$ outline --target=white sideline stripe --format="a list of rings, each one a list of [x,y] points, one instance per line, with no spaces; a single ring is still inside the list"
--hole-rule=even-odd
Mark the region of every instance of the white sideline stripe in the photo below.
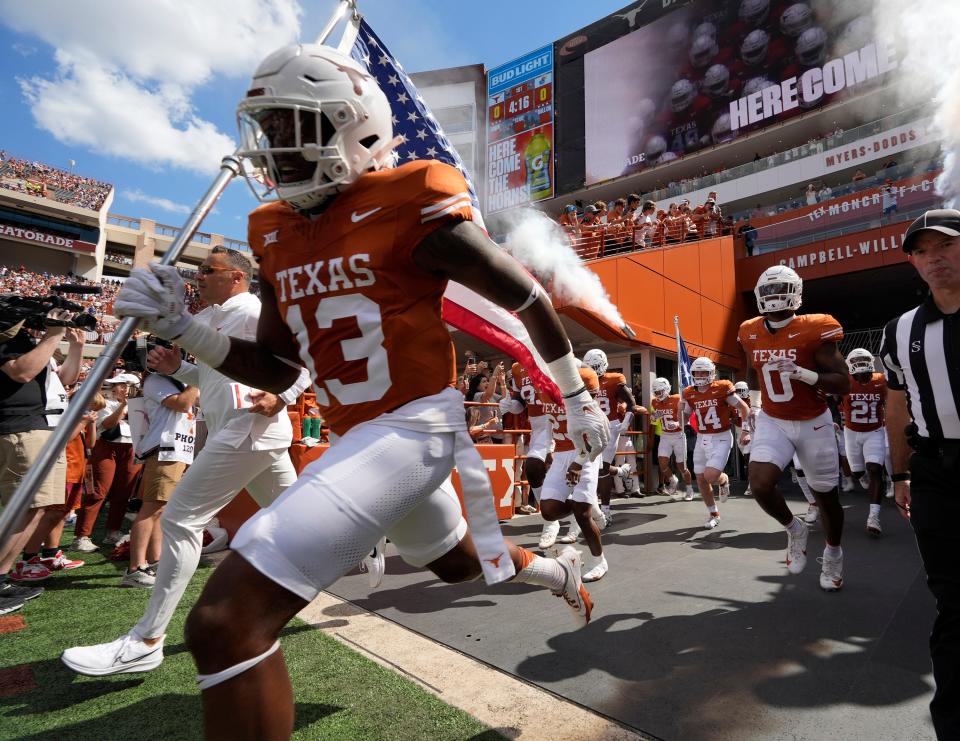
[[[425,215],[442,208],[451,203],[462,198],[471,198],[468,192],[460,192],[440,201],[434,203],[421,209],[421,214]]]
[[[469,198],[464,199],[454,203],[443,210],[422,218],[421,220],[421,224],[425,223],[453,212],[465,207],[471,207],[471,202]]]
[[[463,711],[491,727],[515,729],[523,741],[556,741],[556,728],[564,728],[564,741],[642,741],[648,737],[629,730],[580,706],[562,699],[513,675],[496,669],[326,592],[322,593],[298,614],[301,619],[376,662],[414,682],[442,701]],[[550,718],[549,727],[545,727],[544,718]]]

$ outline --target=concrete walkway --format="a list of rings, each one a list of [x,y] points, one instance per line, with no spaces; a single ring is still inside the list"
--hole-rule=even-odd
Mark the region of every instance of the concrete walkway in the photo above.
[[[712,532],[701,529],[707,513],[701,501],[672,502],[660,496],[614,502],[615,525],[603,534],[610,574],[590,588],[595,600],[594,620],[584,630],[572,631],[566,608],[546,591],[529,585],[443,585],[432,574],[408,567],[388,546],[387,575],[379,589],[370,590],[365,576],[354,572],[328,591],[427,638],[477,660],[445,674],[433,674],[426,648],[389,652],[391,640],[344,634],[340,638],[383,660],[512,738],[624,738],[621,728],[591,714],[576,716],[573,705],[528,700],[525,687],[532,683],[547,691],[536,697],[556,695],[647,736],[688,741],[703,739],[933,739],[927,707],[933,689],[926,641],[934,615],[933,601],[926,588],[912,532],[887,499],[883,511],[884,537],[876,541],[865,534],[866,493],[842,494],[846,512],[845,585],[840,593],[823,593],[818,585],[822,530],[812,532],[806,572],[791,577],[782,562],[787,536],[751,499],[735,494],[722,509],[722,524]],[[535,547],[542,521],[535,515],[516,518],[503,526],[505,533],[523,546]],[[356,624],[368,622],[354,609],[315,603],[307,618],[321,624],[345,609]],[[788,492],[794,512],[806,511],[798,491]],[[475,681],[475,668],[485,665],[500,670]]]

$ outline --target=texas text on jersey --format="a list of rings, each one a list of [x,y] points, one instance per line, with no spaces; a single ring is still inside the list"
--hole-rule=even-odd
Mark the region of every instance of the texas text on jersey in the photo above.
[[[603,374],[599,379],[599,390],[597,394],[597,401],[603,413],[607,416],[608,420],[616,420],[620,419],[618,412],[618,404],[617,393],[619,388],[626,385],[626,379],[623,374],[614,372],[608,372]]]
[[[527,372],[519,363],[514,362],[511,369],[511,387],[513,391],[519,394],[526,407],[528,417],[539,417],[545,414],[543,405],[546,398],[535,387]]]
[[[545,413],[550,420],[553,432],[553,436],[556,443],[554,451],[558,453],[575,450],[575,445],[567,433],[565,405],[547,402],[543,405]],[[579,372],[586,388],[594,396],[598,393],[600,386],[597,374],[589,367],[580,367]]]
[[[260,260],[260,277],[273,287],[279,311],[295,337],[301,359],[314,378],[318,406],[333,431],[340,436],[354,426],[417,399],[439,393],[455,380],[455,360],[451,339],[441,316],[441,301],[447,280],[420,269],[411,256],[424,237],[448,222],[473,219],[467,184],[457,169],[437,161],[424,160],[363,175],[324,212],[312,221],[283,202],[260,207],[249,216],[249,243]]]
[[[885,376],[880,373],[873,373],[870,379],[865,383],[860,383],[855,376],[851,376],[851,383],[850,392],[842,398],[842,415],[845,427],[858,432],[867,432],[878,429],[884,426],[884,409],[887,392],[887,386]]]
[[[843,328],[832,316],[824,314],[799,314],[786,326],[772,332],[761,315],[741,324],[737,339],[747,353],[760,381],[763,411],[773,417],[786,420],[801,420],[812,419],[827,410],[826,397],[822,392],[805,383],[791,380],[786,372],[781,372],[770,366],[770,361],[782,357],[791,359],[800,367],[814,369],[818,366],[814,355],[820,346],[826,343],[836,343],[843,339]]]
[[[730,380],[715,380],[702,391],[693,385],[683,391],[683,398],[693,411],[696,417],[699,432],[709,434],[727,431],[731,426],[731,414],[732,408],[728,402],[730,396],[735,394],[733,384]]]

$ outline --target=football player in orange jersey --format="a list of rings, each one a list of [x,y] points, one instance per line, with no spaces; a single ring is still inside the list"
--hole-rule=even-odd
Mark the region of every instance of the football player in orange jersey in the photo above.
[[[195,321],[184,306],[182,282],[172,265],[134,270],[114,304],[118,315],[141,317],[157,335],[173,340],[212,368],[257,388],[278,392],[292,385],[301,362],[313,375],[318,406],[337,439],[277,501],[245,522],[187,620],[186,639],[198,667],[207,736],[222,738],[287,738],[293,730],[292,689],[277,638],[284,625],[320,592],[353,567],[385,533],[404,558],[449,582],[507,578],[548,587],[564,600],[581,626],[589,620],[591,604],[580,578],[580,554],[570,547],[554,559],[540,557],[501,538],[492,508],[476,507],[472,533],[461,517],[458,504],[439,489],[457,462],[469,507],[489,497],[485,471],[466,430],[462,395],[455,388],[453,345],[441,314],[441,300],[450,279],[519,315],[561,393],[569,437],[586,462],[596,460],[608,440],[607,422],[581,378],[571,346],[547,296],[518,262],[494,244],[473,220],[469,187],[458,169],[436,161],[415,161],[392,169],[395,145],[389,103],[371,75],[349,57],[323,45],[291,45],[269,55],[259,67],[238,112],[246,174],[253,187],[265,183],[274,201],[250,214],[249,241],[260,262],[262,310],[255,343],[228,338]]]
[[[750,489],[763,510],[782,524],[789,534],[786,561],[789,573],[800,574],[806,563],[808,525],[793,515],[775,484],[795,453],[818,504],[825,531],[826,544],[819,583],[826,591],[836,591],[842,587],[842,548],[843,511],[837,489],[839,462],[833,420],[826,402],[826,394],[847,394],[850,383],[847,367],[837,345],[843,336],[843,329],[832,316],[821,314],[797,315],[802,299],[802,281],[795,271],[779,264],[763,271],[754,289],[760,316],[743,322],[737,337],[746,355],[750,388],[760,388],[763,408],[756,413],[749,471]]]
[[[651,414],[653,418],[660,421],[662,428],[658,450],[658,459],[661,480],[667,494],[676,501],[684,498],[691,502],[694,498],[691,475],[686,466],[687,452],[687,444],[681,409],[682,398],[680,394],[670,394],[671,384],[668,379],[660,377],[655,379],[651,387],[653,398],[651,405]],[[677,493],[678,479],[672,473],[670,467],[670,458],[672,454],[675,458],[675,465],[683,478],[686,494]]]
[[[608,565],[603,552],[600,532],[604,519],[597,502],[597,484],[601,459],[587,460],[576,449],[570,434],[567,415],[564,406],[552,402],[544,403],[544,411],[550,421],[554,440],[556,444],[552,464],[548,471],[542,488],[541,513],[545,521],[556,521],[571,514],[575,517],[568,532],[557,541],[563,543],[573,543],[582,534],[589,548],[591,557],[582,562],[582,579],[587,582],[599,580],[608,572]],[[585,386],[593,394],[598,394],[600,386],[597,374],[590,368],[583,366],[579,370]]]
[[[703,526],[707,529],[714,529],[719,523],[719,508],[713,493],[713,485],[718,483],[720,503],[726,502],[730,491],[728,475],[724,472],[733,444],[731,429],[734,409],[746,422],[742,435],[748,435],[751,428],[748,407],[735,392],[733,383],[728,380],[718,380],[714,363],[705,357],[698,357],[691,364],[690,369],[694,384],[683,391],[681,410],[681,416],[685,419],[692,414],[696,415],[698,431],[694,455],[694,471],[700,492],[709,514],[708,519]]]
[[[850,391],[842,400],[842,408],[844,444],[853,477],[859,479],[865,472],[869,478],[870,509],[866,525],[867,532],[878,538],[882,533],[880,522],[880,510],[885,488],[883,482],[884,466],[887,455],[884,416],[887,388],[885,375],[875,372],[874,357],[867,349],[857,348],[848,353],[846,360],[852,379]]]
[[[607,415],[610,433],[609,441],[603,452],[597,487],[601,510],[605,518],[604,528],[613,523],[610,502],[614,484],[610,468],[616,457],[622,429],[629,430],[634,414],[644,414],[648,411],[644,407],[637,404],[623,374],[608,372],[608,360],[605,352],[599,348],[586,351],[582,362],[595,371],[599,380],[598,402],[602,411]],[[627,403],[627,410],[623,421],[619,417],[617,406],[620,401]]]

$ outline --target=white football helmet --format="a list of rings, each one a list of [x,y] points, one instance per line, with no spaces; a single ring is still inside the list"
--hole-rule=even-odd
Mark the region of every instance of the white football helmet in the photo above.
[[[663,156],[667,149],[667,143],[665,138],[660,135],[654,135],[649,138],[644,149],[644,154],[646,161],[654,164]]]
[[[762,76],[758,76],[750,79],[744,85],[742,96],[745,97],[761,90],[771,85],[775,84],[767,78]]]
[[[737,132],[731,131],[731,121],[729,113],[723,113],[718,116],[711,130],[711,139],[714,144],[719,144],[729,142],[736,138]]]
[[[748,384],[742,380],[734,384],[734,391],[739,398],[745,401],[749,402],[750,398],[750,390]]]
[[[659,377],[652,382],[651,390],[655,398],[662,401],[669,396],[671,389],[671,383],[667,378]]]
[[[793,38],[797,37],[813,25],[814,18],[812,10],[806,3],[798,2],[788,7],[782,14],[780,20],[780,29],[784,35]]]
[[[657,166],[658,165],[664,164],[675,160],[679,158],[679,156],[676,152],[668,151],[661,155],[656,162]]]
[[[244,161],[244,173],[256,197],[262,201],[285,200],[300,209],[311,209],[349,186],[367,171],[393,166],[394,136],[389,102],[372,75],[351,58],[330,47],[312,44],[296,44],[284,47],[268,56],[257,68],[245,97],[236,108],[241,141],[238,154]]]
[[[747,65],[754,66],[761,64],[766,58],[769,41],[769,36],[767,32],[761,29],[756,29],[748,34],[742,42],[740,50],[742,59]]]
[[[802,33],[797,40],[795,51],[796,58],[803,66],[814,67],[822,66],[826,58],[828,37],[825,31],[819,27],[811,27]]]
[[[715,365],[709,358],[703,357],[697,357],[691,364],[690,370],[694,385],[700,389],[704,388],[713,382],[716,376],[716,370]]]
[[[591,368],[600,376],[604,375],[607,371],[608,365],[608,360],[604,351],[600,349],[591,349],[586,352],[583,358],[583,364]]]
[[[705,35],[696,36],[689,52],[689,60],[692,66],[699,69],[707,66],[710,62],[719,52],[715,36]]]
[[[715,24],[708,21],[706,21],[701,23],[694,28],[693,35],[694,39],[705,35],[710,37],[715,41],[717,38],[717,28]]]
[[[730,71],[724,64],[714,64],[709,67],[704,75],[701,85],[702,89],[711,96],[718,97],[725,95],[729,90]]]
[[[846,358],[846,362],[850,373],[854,375],[861,373],[873,373],[875,369],[874,358],[872,354],[867,350],[862,348],[856,348],[849,353]]]
[[[691,105],[696,95],[696,87],[690,80],[684,79],[680,79],[675,82],[671,89],[670,98],[672,110],[677,113],[684,111]]]
[[[739,9],[739,17],[741,21],[751,28],[757,28],[766,21],[769,13],[769,0],[742,0]]]
[[[758,279],[755,289],[755,294],[759,312],[764,314],[788,310],[796,311],[801,305],[802,299],[802,278],[792,269],[783,265],[775,265],[765,270]]]

